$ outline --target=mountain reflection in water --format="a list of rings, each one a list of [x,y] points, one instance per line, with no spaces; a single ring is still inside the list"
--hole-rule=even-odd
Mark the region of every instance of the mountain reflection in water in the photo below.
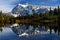
[[[53,28],[50,26],[51,27],[46,26],[34,25],[30,25],[20,24],[16,26],[13,26],[12,28],[13,32],[14,32],[18,35],[23,36],[24,35],[28,36],[36,34],[55,34],[59,35],[59,31],[58,31],[57,27]]]
[[[0,40],[60,40],[60,35],[59,35],[60,34],[60,28],[59,27],[57,27],[58,25],[53,24],[53,25],[51,24],[50,25],[14,24],[8,27],[0,27]],[[52,26],[51,25],[52,25]]]

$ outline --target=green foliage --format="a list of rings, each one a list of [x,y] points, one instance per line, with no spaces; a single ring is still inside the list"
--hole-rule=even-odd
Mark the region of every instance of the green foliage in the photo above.
[[[2,11],[0,11],[0,14],[2,14]]]
[[[38,14],[37,13],[33,13],[33,15],[36,19],[38,16]]]
[[[55,7],[54,11],[54,15],[58,15],[58,11]]]

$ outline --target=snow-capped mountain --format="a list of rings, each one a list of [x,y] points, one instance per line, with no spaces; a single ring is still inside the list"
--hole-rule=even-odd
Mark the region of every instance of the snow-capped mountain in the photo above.
[[[48,9],[46,8],[39,8],[35,9],[35,12],[39,14],[42,13],[48,12]]]
[[[35,6],[33,6],[29,4],[24,4],[26,5],[20,4],[17,5],[17,6],[12,9],[12,13],[14,14],[11,14],[16,17],[19,16],[26,16],[27,14],[32,15],[33,13],[33,11],[32,11],[34,7]],[[34,9],[36,13],[41,14],[39,13],[44,13],[49,10],[46,8],[41,8],[37,7]],[[15,16],[15,15],[16,15],[17,16]]]
[[[12,13],[15,14],[19,14],[17,15],[23,16],[27,15],[27,13],[31,15],[32,13],[32,6],[28,4],[26,5],[18,4],[14,9],[13,7]]]

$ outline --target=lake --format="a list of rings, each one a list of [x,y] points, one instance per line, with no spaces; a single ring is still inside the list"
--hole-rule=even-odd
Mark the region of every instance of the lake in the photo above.
[[[50,24],[45,25],[47,24],[43,25],[39,24],[41,25],[37,24],[39,25],[34,24],[36,25],[32,24],[18,24],[16,23],[8,26],[0,27],[0,40],[60,40],[60,27],[59,29],[58,25],[54,24],[53,25],[51,24],[49,25]]]

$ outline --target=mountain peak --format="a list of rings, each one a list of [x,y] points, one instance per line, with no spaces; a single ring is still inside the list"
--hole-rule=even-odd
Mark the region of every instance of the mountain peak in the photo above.
[[[23,4],[19,4],[17,5],[21,5]]]
[[[25,4],[18,4],[18,6],[27,7],[29,5]]]

